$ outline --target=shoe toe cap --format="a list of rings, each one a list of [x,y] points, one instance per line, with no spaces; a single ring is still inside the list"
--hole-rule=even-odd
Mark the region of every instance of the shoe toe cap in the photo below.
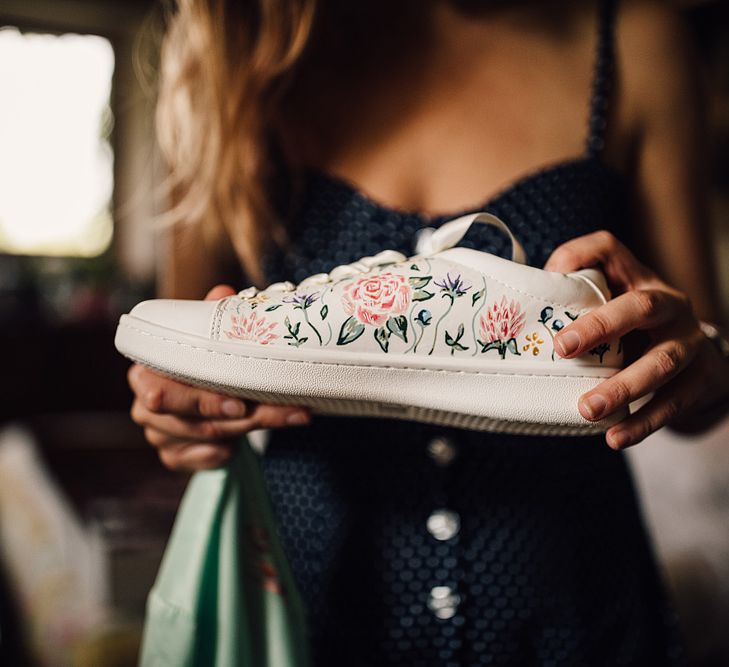
[[[129,315],[134,318],[179,332],[200,337],[209,338],[211,325],[218,301],[203,301],[158,299],[141,302],[132,309]]]

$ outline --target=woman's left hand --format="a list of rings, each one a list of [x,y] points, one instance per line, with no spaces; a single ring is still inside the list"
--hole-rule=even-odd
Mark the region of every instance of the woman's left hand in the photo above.
[[[571,358],[584,354],[599,344],[615,340],[634,330],[646,331],[650,339],[650,346],[637,360],[581,397],[578,406],[582,416],[591,421],[603,418],[652,392],[655,396],[636,412],[606,432],[607,443],[614,449],[620,449],[637,443],[661,427],[690,415],[692,410],[729,392],[727,364],[701,330],[688,296],[664,283],[656,274],[639,262],[631,252],[609,232],[600,231],[568,241],[555,249],[545,266],[546,270],[564,273],[599,265],[617,294],[611,301],[565,326],[555,338],[555,349],[562,357]]]

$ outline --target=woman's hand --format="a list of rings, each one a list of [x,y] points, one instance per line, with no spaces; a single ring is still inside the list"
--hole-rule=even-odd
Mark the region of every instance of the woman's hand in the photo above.
[[[565,326],[555,338],[556,351],[563,357],[572,358],[586,353],[597,345],[614,340],[634,330],[642,330],[649,335],[650,345],[640,358],[581,397],[578,406],[581,414],[588,420],[598,420],[655,391],[654,397],[635,413],[606,431],[606,440],[612,448],[619,449],[635,444],[663,426],[690,415],[690,411],[729,393],[727,364],[700,329],[687,296],[668,285],[635,258],[633,254],[609,232],[600,231],[571,240],[555,249],[545,266],[546,270],[565,273],[583,268],[600,265],[612,287],[617,289],[618,295],[611,301]]]
[[[307,424],[310,416],[304,408],[286,407],[246,402],[209,391],[192,387],[162,376],[138,364],[133,364],[128,373],[128,380],[135,396],[131,410],[132,419],[144,429],[145,437],[151,445],[157,448],[161,460],[169,469],[190,471],[215,468],[224,464],[233,455],[238,436],[253,430]],[[216,300],[235,293],[231,287],[218,285],[209,292],[206,299]]]

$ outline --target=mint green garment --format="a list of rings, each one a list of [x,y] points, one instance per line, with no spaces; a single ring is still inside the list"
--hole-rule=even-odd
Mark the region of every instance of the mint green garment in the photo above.
[[[226,468],[195,473],[185,493],[157,578],[148,598],[140,667],[304,667],[308,664],[303,606],[277,536],[271,507],[257,456],[244,439],[237,455]]]

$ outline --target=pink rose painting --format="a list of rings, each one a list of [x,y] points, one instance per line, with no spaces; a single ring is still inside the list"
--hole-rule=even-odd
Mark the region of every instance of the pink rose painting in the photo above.
[[[413,288],[406,277],[388,272],[362,278],[345,285],[342,300],[343,309],[349,316],[342,325],[337,342],[338,346],[348,344],[360,337],[368,324],[374,326],[374,338],[384,352],[388,352],[390,336],[394,335],[407,343],[407,320],[405,314],[413,301]]]
[[[360,323],[378,326],[384,324],[390,315],[399,315],[406,312],[411,303],[412,289],[405,277],[387,272],[367,278],[362,278],[345,286],[342,301],[345,312],[356,317]]]
[[[265,316],[257,316],[256,311],[252,311],[247,315],[239,315],[231,314],[231,325],[230,330],[223,331],[228,338],[254,342],[262,345],[266,345],[280,337],[272,332],[277,326],[277,322],[267,323]]]
[[[495,302],[489,307],[485,317],[483,315],[479,317],[479,327],[481,338],[480,342],[484,353],[495,348],[504,359],[507,351],[519,355],[516,338],[525,326],[525,315],[519,303],[513,300],[507,302],[506,297],[502,296],[501,302]]]

